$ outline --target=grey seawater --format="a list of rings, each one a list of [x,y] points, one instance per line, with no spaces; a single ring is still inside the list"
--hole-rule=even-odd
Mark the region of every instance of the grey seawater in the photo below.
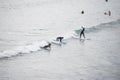
[[[67,44],[65,45],[60,46],[56,45],[52,45],[52,47],[51,51],[46,51],[46,50],[30,53],[32,54],[26,54],[19,56],[9,58],[1,59],[0,60],[0,80],[120,80],[120,55],[120,40],[119,36],[120,32],[120,23],[119,21],[115,24],[109,24],[108,22],[108,28],[105,28],[96,32],[86,34],[86,37],[90,39],[82,40],[72,38],[74,39],[71,39],[67,40]],[[103,25],[101,26],[107,26],[107,24]]]
[[[63,35],[63,33],[69,32],[69,31],[77,29],[83,25],[83,26],[90,27],[91,25],[95,25],[99,24],[103,22],[107,22],[115,20],[119,18],[120,7],[119,2],[120,4],[120,0],[112,0],[107,3],[103,0],[104,1],[92,0],[93,1],[87,0],[43,0],[27,0],[29,1],[21,0],[0,0],[0,52],[10,50],[22,45],[23,46],[30,43],[37,41],[48,39],[54,36]],[[112,15],[108,17],[109,16],[102,14],[107,11],[111,9]],[[80,11],[84,9],[85,11],[85,15],[81,15]],[[93,6],[96,6],[100,8],[95,9],[97,8]]]

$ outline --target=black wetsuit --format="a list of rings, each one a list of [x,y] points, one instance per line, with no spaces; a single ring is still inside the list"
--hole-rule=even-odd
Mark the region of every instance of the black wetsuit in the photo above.
[[[85,39],[85,34],[84,33],[85,29],[84,26],[80,34],[80,38],[81,38],[82,34]]]
[[[81,11],[81,14],[84,14],[84,11]]]
[[[62,42],[62,39],[65,37],[57,37],[57,39],[55,40]]]
[[[108,0],[104,0],[107,2],[108,2]]]

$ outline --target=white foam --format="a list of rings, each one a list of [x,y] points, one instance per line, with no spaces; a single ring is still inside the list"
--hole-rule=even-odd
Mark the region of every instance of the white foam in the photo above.
[[[39,41],[41,42],[36,42],[29,44],[23,45],[25,46],[20,46],[14,49],[10,50],[8,50],[0,52],[0,58],[7,57],[15,56],[19,54],[29,53],[34,52],[39,50],[40,52],[41,48],[39,47],[42,47],[48,44],[47,41]]]

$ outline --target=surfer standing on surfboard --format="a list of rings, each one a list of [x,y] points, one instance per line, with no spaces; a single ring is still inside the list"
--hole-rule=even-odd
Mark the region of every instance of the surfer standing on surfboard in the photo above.
[[[82,31],[80,33],[80,39],[81,39],[82,34],[85,39],[85,34],[84,33],[85,29],[86,28],[82,27]]]

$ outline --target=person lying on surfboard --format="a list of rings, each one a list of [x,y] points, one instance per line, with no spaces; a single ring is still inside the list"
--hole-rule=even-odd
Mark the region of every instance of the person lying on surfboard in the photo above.
[[[43,47],[40,48],[47,49],[51,49],[51,43],[50,42],[46,42],[49,44],[43,46]]]
[[[85,29],[86,28],[82,27],[82,31],[80,33],[80,40],[82,36],[82,34],[85,39],[85,34],[84,33]]]
[[[63,42],[61,41],[65,38],[63,37],[58,37],[57,36],[56,41],[58,41]]]

